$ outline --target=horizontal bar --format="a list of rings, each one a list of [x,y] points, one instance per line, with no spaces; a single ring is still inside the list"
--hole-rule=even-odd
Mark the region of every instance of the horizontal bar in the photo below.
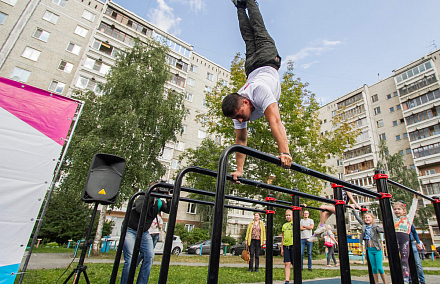
[[[312,176],[340,185],[344,186],[347,191],[357,190],[356,194],[367,195],[371,195],[375,197],[382,197],[379,193],[364,188],[336,178],[308,168],[292,162],[290,169]],[[278,165],[281,163],[279,158],[275,156],[267,154],[245,146],[235,144],[228,147],[224,150],[222,155],[226,154],[230,154],[232,152],[238,152],[250,156]]]
[[[243,210],[255,212],[264,213],[265,215],[266,211],[265,210],[253,208],[245,207],[230,205],[226,205],[223,207],[227,208]],[[205,201],[194,199],[186,198],[182,197],[178,199],[181,201],[195,203],[214,206],[214,202],[209,201]]]
[[[301,204],[300,203],[300,207],[317,210],[322,211],[327,211],[328,213],[328,210],[326,209],[321,208],[317,207],[309,206],[305,206]],[[275,202],[283,203],[284,204],[288,204],[292,205],[292,202],[281,200],[276,199]]]
[[[412,193],[426,199],[430,200],[432,202],[436,200],[432,198],[421,193],[403,185],[396,182],[392,180],[388,179],[388,183],[390,183],[392,185],[396,186]]]

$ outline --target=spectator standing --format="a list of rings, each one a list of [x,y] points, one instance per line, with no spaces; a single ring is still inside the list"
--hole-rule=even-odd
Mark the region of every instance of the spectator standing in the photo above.
[[[157,215],[155,219],[153,221],[148,231],[152,238],[153,242],[153,247],[154,249],[159,239],[159,235],[163,225],[163,221],[160,215]]]
[[[320,235],[322,236],[320,237],[327,238],[327,241],[329,241],[333,243],[333,246],[329,247],[326,248],[328,248],[327,257],[327,267],[333,267],[330,264],[331,257],[333,259],[335,266],[338,266],[339,265],[336,260],[334,249],[335,248],[335,244],[337,245],[338,243],[336,239],[335,238],[330,225],[326,225],[325,227],[325,231]]]
[[[258,212],[254,214],[254,219],[248,226],[246,237],[246,246],[249,246],[250,250],[249,272],[253,272],[253,260],[255,256],[255,272],[259,272],[259,257],[261,245],[266,243],[266,232],[264,224],[260,219],[260,215]]]
[[[303,214],[303,220],[302,218],[300,222],[301,238],[301,269],[303,269],[303,257],[306,245],[307,245],[308,263],[308,270],[312,271],[312,254],[313,242],[308,242],[310,241],[306,240],[312,236],[312,231],[314,227],[314,220],[309,218],[309,211],[304,209]]]
[[[424,254],[426,249],[426,248],[423,242],[420,239],[420,244],[419,242],[420,248],[419,255],[421,260],[424,260],[425,256]]]
[[[288,209],[290,210],[286,210],[285,217],[287,221],[287,223],[283,224],[282,231],[282,241],[281,254],[284,258],[285,270],[285,284],[289,284],[290,274],[290,267],[292,262],[293,256],[293,227],[292,214],[292,210]]]
[[[415,228],[414,225],[411,225],[410,240],[413,251],[416,268],[420,284],[425,284],[425,278],[423,269],[419,255],[418,250],[421,246],[420,247],[420,242],[421,242],[419,238]]]
[[[148,232],[152,222],[160,211],[167,213],[169,213],[171,199],[164,203],[161,199],[150,198],[150,202],[147,207],[147,214],[144,225],[144,230],[142,233],[142,238],[140,248],[140,256],[142,259],[142,263],[137,280],[136,284],[144,284],[148,283],[151,267],[153,263],[154,255],[153,241],[152,238]],[[135,204],[131,211],[129,219],[125,240],[123,246],[123,252],[124,262],[120,284],[126,284],[128,281],[128,277],[135,241],[140,217],[145,197],[146,196],[142,195],[135,200],[134,204]]]

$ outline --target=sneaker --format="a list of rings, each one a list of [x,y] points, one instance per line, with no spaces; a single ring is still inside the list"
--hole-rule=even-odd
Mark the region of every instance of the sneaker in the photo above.
[[[231,0],[234,5],[238,8],[246,8],[246,0]]]
[[[309,238],[306,240],[309,242],[317,242],[318,240],[317,236],[313,236]]]
[[[307,269],[312,272],[312,269],[310,268]]]
[[[324,232],[325,230],[325,226],[320,226],[315,230],[314,235],[318,235]]]
[[[289,284],[289,281],[285,281],[285,284]]]
[[[339,266],[339,263],[338,263],[334,266]]]
[[[249,268],[249,272],[253,272],[252,268]]]
[[[331,265],[327,265],[327,267],[334,267]]]
[[[254,271],[256,272],[260,272],[258,268]]]

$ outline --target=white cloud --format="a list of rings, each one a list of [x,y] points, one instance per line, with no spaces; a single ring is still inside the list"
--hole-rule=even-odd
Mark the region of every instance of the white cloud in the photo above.
[[[174,0],[180,3],[185,5],[189,5],[191,11],[198,12],[205,8],[205,4],[204,0]]]
[[[317,57],[335,48],[334,47],[344,43],[341,41],[320,40],[311,44],[311,46],[303,48],[298,52],[294,54],[289,55],[283,58],[283,64],[282,68],[285,68],[287,62],[292,61],[295,63],[301,62],[301,60],[308,58],[312,58]],[[310,67],[311,65],[320,62],[315,60],[310,63],[304,63],[299,67],[306,69]]]
[[[301,65],[300,68],[307,69],[312,65],[319,62],[320,61],[315,61],[307,63]]]
[[[165,31],[176,35],[180,34],[180,30],[179,25],[182,19],[179,17],[175,16],[173,12],[173,8],[167,5],[164,0],[157,0],[158,6],[157,8],[152,10],[148,15],[152,23],[160,28]],[[191,0],[194,1],[198,0]]]

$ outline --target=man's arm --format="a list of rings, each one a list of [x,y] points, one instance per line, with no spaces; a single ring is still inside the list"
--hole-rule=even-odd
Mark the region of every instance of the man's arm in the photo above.
[[[243,153],[236,152],[235,155],[236,156],[237,170],[233,173],[230,174],[232,175],[234,180],[237,180],[238,177],[242,177],[243,173],[244,164],[246,155],[242,154]],[[241,129],[235,129],[236,136],[236,140],[235,143],[240,145],[247,146],[247,130],[248,129],[245,128]]]
[[[282,124],[277,103],[271,103],[266,109],[264,113],[266,118],[270,125],[272,134],[277,144],[279,149],[279,153],[288,153],[280,155],[281,165],[284,168],[290,168],[292,161],[289,150],[286,132],[284,127]]]

